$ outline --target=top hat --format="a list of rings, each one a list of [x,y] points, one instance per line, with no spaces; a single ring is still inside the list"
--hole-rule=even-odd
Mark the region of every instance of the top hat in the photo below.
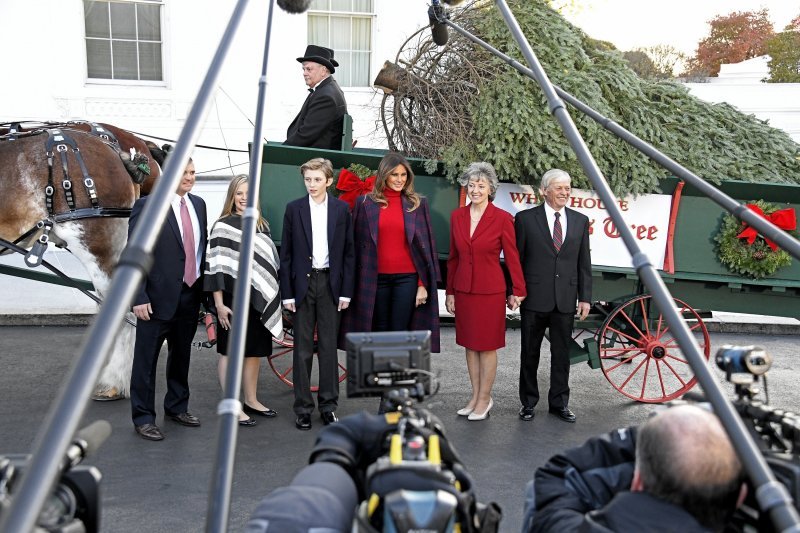
[[[303,57],[296,58],[298,62],[304,62],[309,61],[317,63],[327,67],[330,73],[335,73],[335,66],[339,66],[338,62],[334,59],[334,50],[325,47],[314,45],[308,45],[306,49]]]

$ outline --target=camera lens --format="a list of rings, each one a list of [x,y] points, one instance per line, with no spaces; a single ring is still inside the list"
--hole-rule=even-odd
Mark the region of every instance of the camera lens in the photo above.
[[[772,363],[772,358],[764,348],[755,346],[746,346],[724,345],[718,351],[715,357],[716,365],[722,370],[732,374],[739,373],[755,375],[763,375],[768,371]]]

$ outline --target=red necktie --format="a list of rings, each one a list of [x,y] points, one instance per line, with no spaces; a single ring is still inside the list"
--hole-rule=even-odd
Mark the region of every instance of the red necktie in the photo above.
[[[180,211],[183,230],[183,245],[186,258],[183,278],[186,285],[191,287],[197,278],[196,265],[196,248],[194,240],[194,234],[191,219],[185,199],[182,197],[180,201]]]
[[[553,228],[553,244],[557,252],[560,251],[563,241],[562,228],[560,222],[560,213],[554,213],[555,217]]]

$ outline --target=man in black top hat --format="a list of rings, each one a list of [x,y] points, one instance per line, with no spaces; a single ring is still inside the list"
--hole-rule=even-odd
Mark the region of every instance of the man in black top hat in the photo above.
[[[312,147],[336,150],[341,150],[343,131],[343,118],[347,111],[345,97],[336,80],[331,76],[339,64],[334,58],[334,51],[328,48],[309,44],[303,57],[297,58],[303,67],[303,77],[310,93],[298,114],[288,128],[285,145]]]

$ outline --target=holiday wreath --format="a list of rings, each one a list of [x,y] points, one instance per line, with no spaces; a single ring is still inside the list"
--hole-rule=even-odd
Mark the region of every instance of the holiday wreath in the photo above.
[[[720,229],[715,238],[718,259],[732,272],[756,279],[772,275],[776,270],[791,264],[791,257],[786,251],[779,249],[774,242],[759,235],[756,230],[729,213],[723,218]],[[794,209],[782,207],[760,200],[747,204],[747,207],[769,221],[792,234],[796,234],[796,217]]]

